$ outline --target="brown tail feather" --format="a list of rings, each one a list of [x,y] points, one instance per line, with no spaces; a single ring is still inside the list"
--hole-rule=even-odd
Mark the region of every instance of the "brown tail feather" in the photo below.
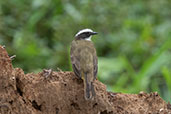
[[[88,81],[87,75],[85,72],[84,86],[84,90],[85,98],[86,100],[90,100],[94,98],[96,94],[95,93],[93,82],[92,83],[89,79]]]

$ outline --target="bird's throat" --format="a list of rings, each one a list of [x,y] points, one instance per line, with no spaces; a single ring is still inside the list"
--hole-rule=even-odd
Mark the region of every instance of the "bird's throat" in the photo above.
[[[87,38],[85,38],[85,40],[90,41],[91,41],[91,36]]]

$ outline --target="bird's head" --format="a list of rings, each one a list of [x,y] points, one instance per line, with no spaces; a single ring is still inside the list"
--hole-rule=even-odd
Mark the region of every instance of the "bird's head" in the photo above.
[[[84,30],[80,30],[75,36],[76,40],[86,40],[91,41],[91,39],[92,35],[96,35],[98,33],[96,32],[95,32],[90,29],[82,29]]]

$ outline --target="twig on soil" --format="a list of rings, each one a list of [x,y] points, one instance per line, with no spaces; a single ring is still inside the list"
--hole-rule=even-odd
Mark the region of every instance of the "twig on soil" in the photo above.
[[[58,66],[57,69],[59,72],[63,72]]]
[[[17,56],[15,55],[14,55],[10,57],[11,60],[15,60],[13,59]]]
[[[6,46],[4,45],[1,47],[5,49]]]
[[[52,75],[52,71],[53,73],[52,69],[43,69],[43,75],[46,79],[47,78]]]

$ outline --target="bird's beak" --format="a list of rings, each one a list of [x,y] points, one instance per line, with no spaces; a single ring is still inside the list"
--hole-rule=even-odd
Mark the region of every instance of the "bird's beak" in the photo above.
[[[95,35],[99,33],[96,32],[92,32],[91,35]]]

